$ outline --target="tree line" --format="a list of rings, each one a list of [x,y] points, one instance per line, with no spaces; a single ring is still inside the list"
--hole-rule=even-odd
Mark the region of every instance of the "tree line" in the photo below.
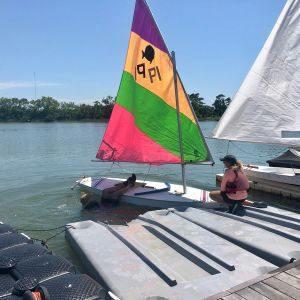
[[[92,104],[77,104],[73,102],[60,102],[51,97],[42,97],[41,99],[31,100],[23,98],[0,98],[0,122],[17,121],[27,122],[36,121],[71,121],[94,120],[108,120],[111,114],[115,99],[115,98],[108,96],[98,101],[96,101]],[[193,93],[189,95],[190,100],[196,115],[200,120],[215,119],[219,119],[225,111],[231,100],[230,98],[222,94],[217,95],[212,105],[206,105],[203,98],[197,93]]]

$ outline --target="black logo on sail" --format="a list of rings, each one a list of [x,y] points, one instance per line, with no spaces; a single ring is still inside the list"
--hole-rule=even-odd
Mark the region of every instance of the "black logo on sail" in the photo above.
[[[150,45],[149,45],[144,49],[146,50],[142,50],[142,58],[146,58],[150,63],[151,64],[155,56],[155,52],[154,48]]]
[[[136,66],[135,78],[135,80],[137,76],[136,75],[142,75],[144,79],[145,78],[149,77],[149,78],[152,84],[156,79],[160,81],[161,81],[161,77],[159,68],[157,67],[159,66],[155,66],[147,69],[145,63],[141,63]],[[145,49],[143,50],[142,51],[142,59],[145,59],[150,62],[151,65],[155,57],[155,50],[151,45],[147,45]]]

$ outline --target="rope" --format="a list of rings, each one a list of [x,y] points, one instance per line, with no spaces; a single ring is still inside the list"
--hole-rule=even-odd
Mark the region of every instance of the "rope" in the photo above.
[[[269,154],[262,155],[254,154],[253,152],[249,152],[245,150],[239,146],[231,140],[228,140],[227,149],[227,155],[228,153],[229,147],[229,143],[231,143],[233,145],[242,152],[249,155],[262,158],[265,158],[269,156]],[[275,154],[273,155],[277,155],[276,156],[280,154],[284,151],[286,151],[286,147],[284,150],[280,150]],[[215,140],[216,139],[208,136],[205,136],[205,139],[211,139]]]
[[[110,168],[109,173],[111,173],[111,171],[114,165],[116,165],[125,173],[131,174],[133,172],[129,170],[124,168],[120,165],[120,162],[112,162],[112,164]],[[147,167],[147,172],[143,180],[144,183],[147,179],[150,173],[151,167],[152,169],[152,165],[150,162],[149,167]],[[165,175],[158,173],[159,174],[154,174],[156,175],[162,177],[160,176],[165,176]]]
[[[226,156],[229,152],[229,149],[230,143],[242,152],[248,155],[254,156],[257,157],[264,158],[269,157],[269,154],[262,155],[256,154],[255,154],[252,152],[247,151],[243,149],[243,148],[239,146],[231,140],[228,140],[227,147]],[[286,149],[282,150],[280,150],[276,153],[274,155],[276,156],[280,155],[283,151],[286,151]],[[208,137],[204,137],[207,139],[213,139],[215,138]]]
[[[115,163],[114,161],[113,161],[109,170],[109,172],[110,174]]]
[[[261,155],[257,154],[252,153],[254,152],[249,152],[243,149],[239,146],[231,141],[232,145],[233,145],[242,152],[248,155],[254,156],[256,157],[265,158],[269,156],[270,154]],[[283,152],[283,150],[278,151],[276,154],[273,155],[277,156]]]
[[[41,242],[41,246],[42,245],[48,249],[48,241],[63,233],[67,230],[71,228],[75,228],[71,225],[64,225],[53,228],[45,229],[24,229],[20,228],[16,230],[20,231],[18,230],[22,231],[37,232],[46,232],[56,230],[61,228],[65,228],[64,229],[46,239],[43,240],[38,238],[31,237],[32,240],[36,241]]]
[[[47,239],[45,241],[45,245],[46,245],[48,241],[54,238],[62,233],[64,233],[67,229],[74,228],[73,226],[66,226],[66,228],[61,231],[57,233],[52,236],[51,236]]]
[[[130,171],[122,167],[121,166],[119,162],[114,162],[114,164],[115,164],[124,172],[130,174],[133,172],[131,171]]]
[[[44,232],[57,230],[65,227],[71,226],[72,225],[62,225],[57,227],[45,229],[32,229],[20,228],[16,228],[17,231],[21,231],[36,232]]]
[[[149,164],[148,172],[146,174],[145,178],[144,178],[143,182],[144,184],[149,174],[151,168],[151,164]]]
[[[228,140],[227,147],[226,155],[228,155],[229,151],[230,142],[232,141]]]

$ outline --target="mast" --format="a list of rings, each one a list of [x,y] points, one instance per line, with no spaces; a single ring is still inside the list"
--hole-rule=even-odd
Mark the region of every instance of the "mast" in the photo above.
[[[173,66],[173,70],[174,88],[175,92],[176,108],[177,112],[178,132],[180,149],[181,166],[182,176],[183,193],[185,194],[186,192],[186,185],[185,170],[184,155],[182,141],[182,135],[180,119],[180,111],[178,95],[177,76],[176,64],[175,53],[174,51],[171,52]]]

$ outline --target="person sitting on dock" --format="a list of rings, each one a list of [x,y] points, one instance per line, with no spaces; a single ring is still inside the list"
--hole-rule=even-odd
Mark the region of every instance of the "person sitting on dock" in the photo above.
[[[242,209],[242,204],[246,199],[248,195],[249,183],[247,178],[243,170],[241,162],[237,160],[235,156],[231,155],[226,155],[225,157],[220,159],[223,162],[226,169],[221,184],[221,191],[214,191],[210,192],[210,196],[213,200],[218,202],[228,204],[229,208],[228,212],[233,214],[237,213],[237,214],[241,213]]]

